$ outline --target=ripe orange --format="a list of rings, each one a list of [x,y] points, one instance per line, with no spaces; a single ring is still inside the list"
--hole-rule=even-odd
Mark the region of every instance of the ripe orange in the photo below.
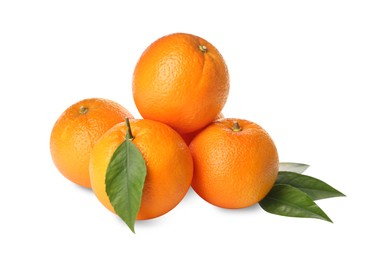
[[[93,146],[99,137],[109,129],[116,124],[124,121],[126,117],[132,118],[132,115],[122,106],[110,100],[99,98],[93,98],[80,101],[72,105],[64,111],[54,124],[50,138],[50,149],[52,158],[59,171],[69,180],[79,185],[90,188],[91,187],[89,173],[89,160],[91,151]]]
[[[192,183],[193,190],[205,200],[214,205],[225,208],[242,208],[250,206],[258,202],[269,192],[277,178],[278,170],[278,154],[275,144],[265,130],[258,125],[249,121],[238,119],[221,119],[212,123],[200,133],[195,138],[190,144],[190,148],[194,162],[194,175]]]
[[[226,102],[229,90],[229,77],[227,67],[222,56],[214,46],[205,40],[197,36],[183,33],[178,33],[165,36],[155,41],[144,51],[136,65],[133,75],[133,96],[136,106],[143,118],[151,119],[165,123],[180,133],[190,133],[202,128],[214,120],[221,111]]]
[[[142,197],[140,210],[136,219],[148,219],[157,217],[166,213],[175,207],[185,196],[191,184],[193,172],[193,164],[191,154],[188,147],[178,133],[165,124],[155,121],[144,119],[139,120],[131,120],[130,122],[132,133],[134,137],[133,142],[139,148],[146,162],[147,172]],[[125,123],[120,123],[105,133],[99,140],[94,147],[91,156],[90,169],[92,188],[99,201],[107,208],[113,212],[115,212],[106,193],[105,178],[108,165],[113,153],[124,140],[126,133],[126,127]]]

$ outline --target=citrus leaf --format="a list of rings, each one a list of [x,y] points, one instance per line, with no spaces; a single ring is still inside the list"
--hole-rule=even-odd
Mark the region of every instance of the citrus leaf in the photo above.
[[[335,197],[344,196],[344,194],[322,181],[313,177],[293,172],[283,171],[278,172],[278,177],[275,184],[288,184],[294,187],[299,189],[307,194],[311,199],[316,200]]]
[[[286,171],[299,173],[303,173],[309,166],[309,165],[298,163],[284,162],[280,162],[279,165],[279,171]]]
[[[146,176],[146,167],[144,159],[141,153],[132,141],[127,138],[121,145],[120,145],[113,154],[107,169],[106,178],[106,191],[110,201],[115,211],[122,220],[126,223],[133,233],[135,233],[134,226],[136,218],[140,208],[143,188]]]
[[[275,184],[271,190],[263,200],[259,202],[260,206],[266,211],[270,213],[284,216],[321,219],[327,221],[332,222],[331,220],[313,200],[305,193],[297,188],[291,186],[286,184]]]

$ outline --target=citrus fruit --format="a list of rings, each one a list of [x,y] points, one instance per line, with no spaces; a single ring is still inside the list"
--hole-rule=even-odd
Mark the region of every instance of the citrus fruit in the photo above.
[[[89,160],[92,147],[100,136],[113,126],[120,122],[124,121],[126,117],[132,118],[132,116],[125,108],[113,101],[100,98],[91,98],[82,100],[72,105],[62,113],[53,126],[50,138],[50,149],[52,158],[57,169],[69,180],[79,185],[89,188],[91,187],[89,173]]]
[[[142,117],[166,123],[180,133],[186,133],[193,132],[204,127],[216,118],[226,103],[229,90],[229,80],[228,69],[222,56],[214,46],[200,37],[194,35],[182,33],[177,33],[164,36],[151,44],[143,53],[139,59],[134,70],[132,87],[135,104]]]
[[[178,133],[167,125],[156,121],[144,119],[138,120],[130,120],[131,130],[134,137],[132,142],[137,146],[144,158],[147,168],[147,172],[142,195],[140,210],[136,219],[148,219],[157,217],[166,213],[175,207],[185,196],[191,184],[193,172],[193,164],[191,154],[188,147]],[[95,145],[91,154],[90,169],[92,189],[99,200],[105,207],[115,213],[107,195],[106,190],[105,180],[107,168],[113,153],[124,140],[127,128],[124,122],[113,127],[104,134]]]
[[[191,141],[190,148],[194,163],[194,173],[192,186],[198,195],[211,204],[224,208],[242,208],[250,206],[258,202],[269,192],[277,178],[278,170],[278,155],[276,147],[270,136],[265,130],[255,123],[246,120],[238,119],[221,119],[212,123],[208,126]]]

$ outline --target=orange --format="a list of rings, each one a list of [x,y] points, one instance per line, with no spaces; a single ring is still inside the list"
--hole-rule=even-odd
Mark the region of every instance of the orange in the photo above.
[[[155,121],[144,119],[130,121],[132,133],[134,137],[133,141],[140,151],[144,158],[146,163],[147,171],[142,197],[140,210],[136,219],[148,219],[157,217],[166,213],[175,207],[185,196],[191,184],[193,172],[193,164],[190,150],[178,133],[165,124]],[[91,156],[90,169],[92,189],[99,200],[105,207],[115,213],[106,192],[105,179],[107,168],[112,155],[117,148],[124,140],[127,129],[125,123],[120,123],[105,133],[99,140],[94,147]]]
[[[198,195],[211,204],[224,208],[244,208],[252,205],[258,202],[269,192],[277,178],[278,170],[278,155],[276,147],[270,136],[265,130],[255,123],[246,120],[238,119],[221,119],[212,123],[200,133],[195,138],[190,144],[190,148],[194,162],[194,174],[192,186]]]
[[[202,128],[214,120],[221,111],[226,102],[229,90],[229,80],[228,69],[222,56],[214,46],[200,37],[194,35],[182,33],[178,33],[165,36],[155,41],[143,52],[136,65],[133,75],[133,96],[136,106],[143,118],[151,119],[165,123],[180,133],[190,133]]]
[[[50,149],[52,158],[58,170],[69,180],[79,185],[90,188],[91,187],[89,173],[89,160],[92,147],[100,136],[117,123],[124,121],[126,117],[132,118],[132,115],[122,106],[110,100],[99,98],[90,98],[78,102],[72,105],[62,113],[53,126],[50,138]]]

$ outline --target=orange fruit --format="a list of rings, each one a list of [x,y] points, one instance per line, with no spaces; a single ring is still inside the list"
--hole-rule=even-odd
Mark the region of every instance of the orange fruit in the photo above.
[[[130,120],[131,129],[134,137],[133,141],[140,151],[144,158],[147,169],[147,173],[144,185],[140,210],[136,219],[148,219],[157,217],[166,213],[172,209],[183,199],[190,187],[193,173],[193,164],[191,154],[188,147],[178,133],[165,124],[156,121],[144,119],[138,120]],[[107,168],[113,153],[124,140],[126,134],[127,128],[125,123],[120,123],[115,126],[105,133],[94,146],[91,156],[90,169],[92,189],[99,200],[106,208],[115,213],[106,192],[105,180]]]
[[[190,133],[186,133],[182,134],[181,135],[183,139],[186,143],[188,145],[190,145],[191,141],[196,137],[196,135],[200,133],[204,128],[200,129],[196,131]],[[225,117],[223,115],[221,112],[214,121]]]
[[[278,172],[278,155],[276,147],[270,136],[265,130],[255,123],[246,120],[236,119],[221,119],[212,123],[196,136],[189,146],[193,157],[194,165],[194,175],[192,183],[192,187],[200,197],[212,204],[224,208],[242,208],[250,206],[258,202],[269,192],[277,178]]]
[[[132,118],[132,116],[125,108],[113,101],[100,98],[90,98],[78,102],[72,105],[62,113],[53,126],[50,138],[50,150],[53,161],[58,170],[69,180],[79,185],[89,188],[91,187],[89,173],[89,164],[90,154],[93,146],[100,136],[113,126],[120,122],[124,121],[126,117]]]
[[[137,63],[133,75],[133,96],[136,106],[143,118],[159,121],[167,124],[180,133],[190,133],[202,128],[214,120],[221,111],[226,102],[229,90],[229,77],[227,67],[222,56],[214,46],[200,37],[194,35],[182,33],[166,35],[152,43],[143,53]]]

